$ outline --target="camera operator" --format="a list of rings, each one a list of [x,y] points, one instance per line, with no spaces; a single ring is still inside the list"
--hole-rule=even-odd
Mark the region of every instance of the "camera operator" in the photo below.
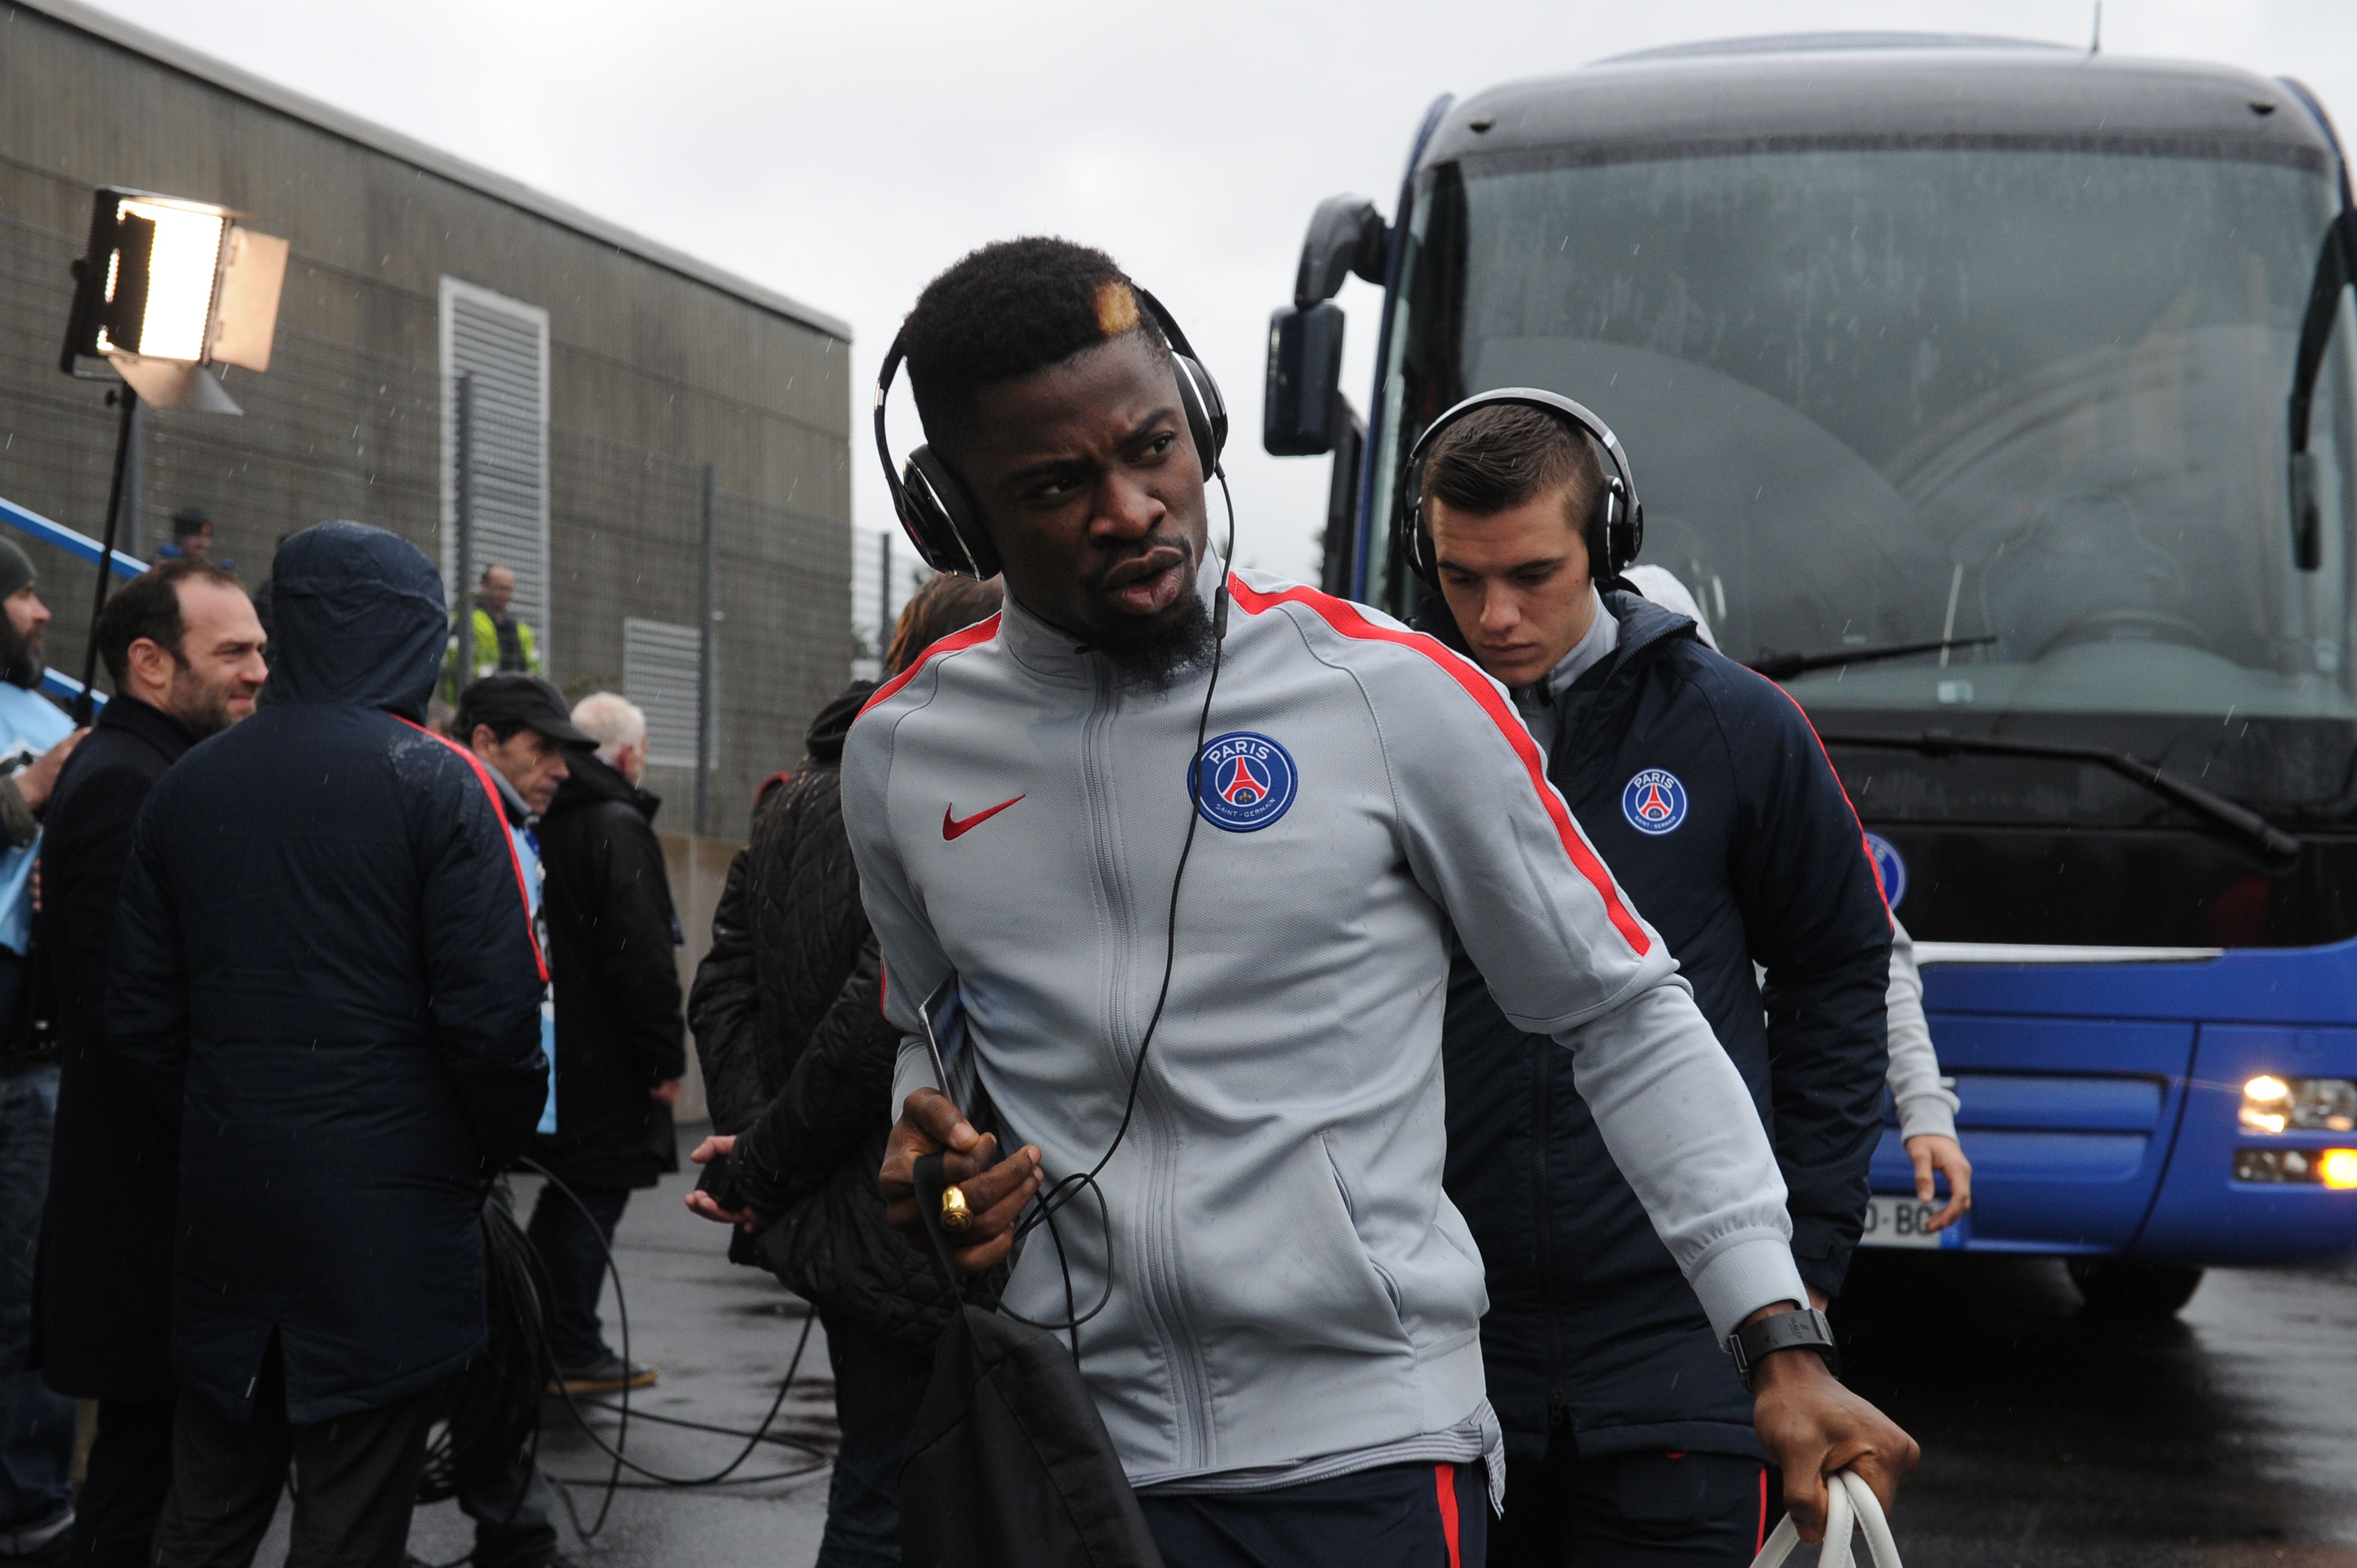
[[[164,1568],[250,1563],[292,1467],[296,1483],[290,1568],[399,1568],[436,1393],[488,1341],[480,1209],[490,1176],[523,1147],[546,1094],[538,1005],[546,978],[494,786],[478,761],[420,725],[447,633],[440,576],[416,548],[384,532],[339,521],[296,533],[273,563],[274,665],[255,715],[183,757],[154,789],[135,827],[109,967],[105,1029],[113,1051],[181,1135],[173,1294],[173,1364],[180,1385],[170,1487],[153,1560]]]
[[[41,854],[44,897],[38,925],[58,990],[60,1075],[57,1125],[38,1275],[40,1358],[47,1384],[60,1394],[97,1402],[97,1424],[73,1530],[72,1561],[109,1568],[145,1568],[169,1480],[175,1385],[170,1366],[170,1292],[178,1157],[176,1122],[149,1102],[111,1050],[102,1022],[109,949],[134,822],[158,779],[194,745],[250,715],[266,676],[263,631],[251,599],[231,572],[193,559],[168,561],[119,589],[103,606],[94,637],[114,691],[50,798]]]
[[[1474,665],[1374,613],[1211,557],[1205,492],[1225,420],[1168,317],[1103,253],[1056,240],[987,246],[929,284],[899,338],[928,439],[930,508],[904,490],[905,513],[939,548],[1002,565],[1007,606],[881,690],[845,742],[843,806],[903,1045],[884,1182],[897,1225],[918,1235],[913,1161],[941,1150],[972,1218],[959,1263],[980,1271],[1010,1253],[1017,1219],[1047,1178],[1091,1171],[1103,1198],[1064,1208],[1058,1240],[1033,1234],[1006,1287],[1009,1309],[1037,1323],[1076,1319],[1081,1367],[1166,1558],[1179,1568],[1276,1561],[1361,1568],[1479,1559],[1500,1439],[1480,1368],[1481,1271],[1469,1232],[1445,1194],[1440,1026],[1452,922],[1512,1020],[1559,1043],[1628,1176],[1723,1338],[1758,1348],[1756,1423],[1811,1533],[1823,1529],[1825,1473],[1850,1465],[1888,1497],[1915,1461],[1910,1439],[1835,1380],[1806,1337],[1783,1184],[1751,1101],[1669,959],[1544,780],[1531,736]],[[1032,1141],[1006,1158],[932,1083],[920,1007],[954,974],[977,1070],[1004,1122]]]

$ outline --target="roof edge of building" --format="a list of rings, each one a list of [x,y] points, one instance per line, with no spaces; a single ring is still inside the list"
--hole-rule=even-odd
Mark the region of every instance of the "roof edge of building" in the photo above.
[[[21,7],[315,127],[429,172],[846,342],[854,336],[849,322],[643,235],[521,182],[190,48],[80,0],[0,0],[10,8]]]

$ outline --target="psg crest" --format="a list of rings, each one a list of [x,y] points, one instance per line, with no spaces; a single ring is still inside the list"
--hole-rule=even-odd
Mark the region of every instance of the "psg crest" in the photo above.
[[[1298,777],[1295,762],[1286,748],[1270,737],[1253,732],[1232,732],[1207,742],[1200,757],[1196,791],[1199,812],[1214,826],[1234,832],[1255,832],[1278,821],[1294,802]]]
[[[1688,797],[1684,786],[1671,772],[1657,768],[1645,768],[1634,775],[1624,788],[1621,805],[1627,821],[1641,832],[1654,836],[1665,834],[1678,827],[1687,815]]]
[[[1894,846],[1880,834],[1869,832],[1865,834],[1866,844],[1872,855],[1889,907],[1895,911],[1901,901],[1907,887],[1907,872],[1903,859]]]

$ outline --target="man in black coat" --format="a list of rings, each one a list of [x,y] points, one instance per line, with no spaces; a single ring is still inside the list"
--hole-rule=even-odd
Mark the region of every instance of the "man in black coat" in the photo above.
[[[110,1049],[102,1022],[109,945],[135,819],[158,779],[197,742],[250,715],[264,680],[264,633],[250,598],[230,572],[195,560],[174,560],[146,573],[108,599],[95,638],[115,692],[50,796],[41,857],[40,949],[51,963],[58,993],[60,1079],[50,1178],[37,1273],[37,1344],[46,1382],[59,1394],[98,1402],[97,1430],[77,1509],[70,1559],[108,1568],[145,1568],[169,1479],[174,1384],[169,1363],[170,1279],[178,1156],[176,1122],[154,1107]]]
[[[1505,403],[1469,413],[1434,439],[1423,499],[1440,594],[1426,601],[1417,625],[1471,657],[1509,690],[1547,756],[1547,773],[1617,880],[1663,937],[1758,1105],[1788,1188],[1793,1254],[1815,1307],[1838,1293],[1863,1223],[1868,1163],[1882,1129],[1890,922],[1859,824],[1804,715],[1777,686],[1702,646],[1692,623],[1617,586],[1599,593],[1591,573],[1604,476],[1591,440],[1554,413]],[[1491,1565],[1746,1564],[1773,1516],[1750,1395],[1609,1153],[1558,1050],[1512,1027],[1459,950],[1443,1028],[1449,1139],[1446,1185],[1481,1247],[1491,1303],[1481,1329],[1491,1397],[1504,1428],[1510,1473],[1506,1513],[1490,1538]]]
[[[524,1146],[546,1094],[538,1005],[545,974],[494,785],[472,757],[421,727],[447,628],[439,575],[416,548],[381,530],[331,521],[295,535],[273,564],[274,664],[255,716],[191,751],[155,788],[135,827],[110,962],[105,1026],[112,1049],[181,1135],[173,1293],[173,1364],[180,1384],[172,1487],[156,1541],[162,1566],[250,1563],[292,1464],[297,1483],[290,1565],[400,1565],[435,1393],[488,1343],[480,1210],[488,1178]]]
[[[651,1384],[654,1369],[630,1366],[605,1341],[597,1310],[608,1249],[631,1191],[678,1167],[672,1113],[684,1070],[683,1020],[675,952],[681,940],[661,845],[651,826],[660,800],[637,786],[646,765],[644,714],[613,693],[585,697],[574,713],[573,727],[599,745],[595,752],[576,745],[566,756],[567,772],[538,822],[555,1012],[556,1129],[535,1142],[535,1155],[573,1194],[544,1187],[528,1228],[554,1292],[554,1353],[564,1383],[575,1394]]]

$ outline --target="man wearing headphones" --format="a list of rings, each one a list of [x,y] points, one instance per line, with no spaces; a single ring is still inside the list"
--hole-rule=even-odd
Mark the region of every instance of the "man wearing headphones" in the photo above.
[[[1644,600],[1620,580],[1641,542],[1642,511],[1620,444],[1591,413],[1552,393],[1513,388],[1471,398],[1434,423],[1410,457],[1398,511],[1407,559],[1434,588],[1416,622],[1501,682],[1547,759],[1546,771],[1619,883],[1647,913],[1773,1135],[1801,1275],[1818,1307],[1838,1292],[1862,1224],[1868,1162],[1882,1131],[1890,923],[1861,827],[1805,716],[1778,687],[1698,642],[1694,621]],[[1492,1305],[1481,1326],[1491,1398],[1505,1428],[1511,1485],[1490,1558],[1500,1568],[1743,1565],[1772,1523],[1766,1463],[1781,1459],[1753,1428],[1753,1403],[1637,1189],[1617,1166],[1614,1131],[1575,1088],[1554,1043],[1510,1019],[1483,979],[1488,963],[1465,942],[1456,949],[1444,1035],[1449,1143],[1448,1188],[1482,1249]]]
[[[1480,1369],[1481,1269],[1465,1223],[1444,1195],[1440,1019],[1452,923],[1518,1026],[1557,1040],[1637,1192],[1715,1324],[1754,1369],[1762,1443],[1792,1475],[1795,1513],[1821,1526],[1824,1474],[1849,1465],[1888,1497],[1916,1460],[1911,1440],[1833,1380],[1790,1248],[1783,1186],[1751,1101],[1669,959],[1544,779],[1540,756],[1498,689],[1469,661],[1377,615],[1259,573],[1231,573],[1209,552],[1206,486],[1226,430],[1217,391],[1168,315],[1100,252],[1035,239],[977,251],[928,285],[888,356],[877,402],[905,356],[929,441],[891,480],[912,540],[934,564],[1005,578],[1004,615],[947,639],[874,696],[845,743],[843,804],[903,1045],[883,1183],[896,1225],[921,1236],[911,1165],[946,1149],[969,1270],[1006,1259],[1040,1197],[1073,1199],[1025,1238],[1002,1299],[1008,1311],[1072,1336],[1082,1370],[1165,1559],[1174,1567],[1479,1565],[1501,1453]],[[934,1086],[923,1008],[953,983],[965,1029],[950,1073],[974,1080],[1017,1149],[1006,1155]]]

